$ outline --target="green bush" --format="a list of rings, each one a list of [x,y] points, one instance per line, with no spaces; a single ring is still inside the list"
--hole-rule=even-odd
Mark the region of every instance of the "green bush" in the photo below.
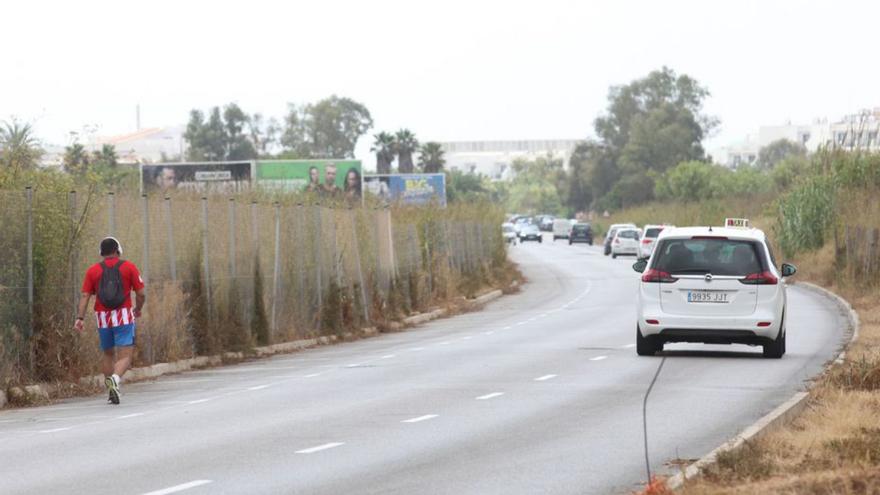
[[[792,190],[777,201],[777,219],[774,228],[778,244],[782,250],[785,256],[792,256],[798,252],[820,248],[824,244],[827,232],[834,223],[835,185],[832,177],[826,176],[815,176],[805,180],[803,184]]]

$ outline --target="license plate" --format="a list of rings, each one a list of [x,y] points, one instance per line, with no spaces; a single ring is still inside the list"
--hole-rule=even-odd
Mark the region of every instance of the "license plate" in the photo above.
[[[692,291],[688,291],[687,299],[689,303],[719,303],[724,304],[730,302],[728,298],[729,293],[722,291],[708,291],[694,290]]]

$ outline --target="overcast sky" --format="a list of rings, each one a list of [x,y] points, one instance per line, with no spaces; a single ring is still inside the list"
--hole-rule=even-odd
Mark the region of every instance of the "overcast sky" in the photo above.
[[[311,102],[334,93],[362,101],[372,113],[376,131],[410,127],[422,141],[552,138],[590,137],[594,118],[605,110],[608,86],[626,83],[664,65],[696,78],[712,92],[705,109],[722,120],[719,132],[707,143],[710,149],[741,139],[761,125],[811,121],[817,117],[836,118],[859,109],[880,106],[878,69],[880,2],[869,1],[550,1],[405,1],[353,0],[197,2],[183,1],[33,1],[4,3],[1,39],[4,50],[0,81],[0,120],[14,116],[33,123],[43,141],[65,145],[69,132],[97,123],[101,136],[133,131],[139,102],[143,127],[185,124],[189,110],[237,101],[245,111],[281,116],[288,102]],[[368,151],[367,139],[360,140],[359,153]]]

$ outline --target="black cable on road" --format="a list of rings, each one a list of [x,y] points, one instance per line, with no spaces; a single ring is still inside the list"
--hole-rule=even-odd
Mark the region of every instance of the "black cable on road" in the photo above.
[[[648,442],[647,421],[646,408],[648,397],[653,387],[666,360],[666,355],[661,360],[650,384],[645,394],[643,401],[643,423],[644,449],[647,477],[647,484],[651,484],[651,473],[648,450]]]

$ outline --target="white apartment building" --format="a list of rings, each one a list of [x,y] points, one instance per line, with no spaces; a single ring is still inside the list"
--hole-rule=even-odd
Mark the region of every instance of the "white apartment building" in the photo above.
[[[848,115],[836,122],[830,122],[826,119],[817,120],[810,124],[789,124],[770,126],[761,126],[756,134],[747,136],[746,139],[715,151],[714,160],[733,168],[742,165],[754,164],[757,159],[760,149],[779,139],[785,139],[804,145],[808,152],[815,152],[821,147],[837,147],[851,150],[860,149],[880,152],[880,107]]]
[[[507,140],[463,141],[445,142],[441,143],[446,161],[445,169],[485,175],[493,180],[506,180],[512,178],[512,162],[517,159],[533,159],[543,156],[551,155],[555,158],[561,158],[567,168],[572,153],[577,145],[581,140],[571,139],[549,139],[547,140]]]

